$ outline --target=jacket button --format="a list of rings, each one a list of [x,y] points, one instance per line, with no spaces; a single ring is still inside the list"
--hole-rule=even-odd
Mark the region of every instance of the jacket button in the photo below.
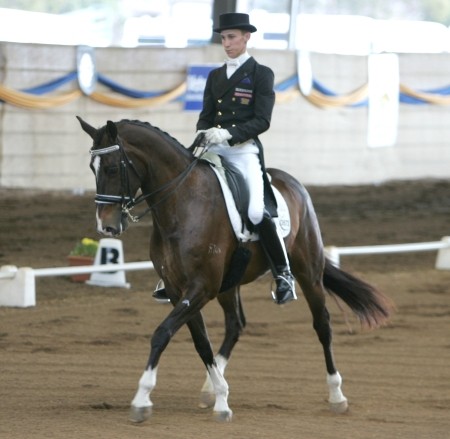
[[[218,116],[222,116],[222,112],[218,111],[217,115],[218,113]]]
[[[220,124],[219,125],[218,123],[217,128],[222,128]]]

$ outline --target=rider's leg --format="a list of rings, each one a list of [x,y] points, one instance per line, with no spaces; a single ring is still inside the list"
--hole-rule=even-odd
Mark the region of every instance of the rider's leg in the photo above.
[[[276,303],[281,304],[297,299],[295,291],[295,281],[290,271],[289,262],[283,238],[279,234],[274,221],[264,209],[264,185],[261,167],[258,155],[254,153],[240,155],[235,162],[245,177],[250,191],[250,195],[248,215],[251,222],[257,226],[260,236],[261,243],[269,262],[276,284],[276,290],[273,295]]]
[[[274,221],[267,212],[265,213],[261,222],[257,225],[260,236],[261,244],[268,258],[275,281],[276,285],[276,290],[274,293],[274,299],[277,304],[283,304],[297,299],[295,291],[295,280],[290,271],[289,262],[283,239],[279,234]]]

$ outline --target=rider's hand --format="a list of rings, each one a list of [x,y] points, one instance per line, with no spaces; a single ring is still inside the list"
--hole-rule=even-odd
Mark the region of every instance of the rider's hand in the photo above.
[[[232,136],[229,132],[228,130],[220,128],[213,127],[205,131],[205,139],[208,145],[209,144],[221,144],[228,140],[232,138]]]

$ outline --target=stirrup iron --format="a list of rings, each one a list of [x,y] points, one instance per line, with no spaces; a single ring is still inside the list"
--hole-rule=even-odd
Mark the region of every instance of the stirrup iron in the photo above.
[[[289,271],[284,273],[278,274],[273,278],[271,285],[271,291],[272,297],[275,303],[281,305],[288,303],[297,299],[295,288],[295,279]],[[278,291],[279,286],[277,282],[281,280],[287,288],[283,291]],[[273,290],[273,285],[274,281],[276,286],[276,291]]]
[[[165,290],[164,281],[160,278],[152,294],[152,297],[159,303],[170,303],[170,300],[167,296]]]

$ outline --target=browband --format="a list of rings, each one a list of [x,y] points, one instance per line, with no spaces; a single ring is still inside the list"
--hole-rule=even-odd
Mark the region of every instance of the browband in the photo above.
[[[96,150],[91,149],[90,152],[91,156],[95,156],[100,155],[107,154],[111,152],[113,152],[120,149],[120,147],[117,143],[116,145],[114,145],[100,149],[96,149]]]

